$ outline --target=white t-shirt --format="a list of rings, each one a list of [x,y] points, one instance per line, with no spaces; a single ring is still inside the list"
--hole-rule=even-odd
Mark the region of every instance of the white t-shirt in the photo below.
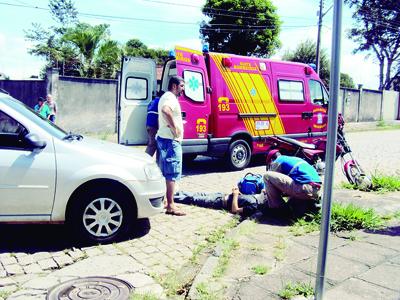
[[[158,106],[159,124],[159,128],[157,134],[157,136],[168,139],[174,139],[178,141],[182,141],[183,137],[183,124],[181,112],[181,108],[177,98],[172,92],[168,91],[169,92],[164,93],[160,99]],[[172,130],[168,126],[168,124],[162,111],[163,106],[167,106],[171,108],[174,122],[176,127],[180,129],[181,134],[179,137],[175,137]]]

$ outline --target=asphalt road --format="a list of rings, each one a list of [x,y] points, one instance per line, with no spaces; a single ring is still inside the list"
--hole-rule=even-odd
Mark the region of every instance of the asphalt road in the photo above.
[[[400,130],[382,130],[380,131],[366,131],[350,132],[346,134],[346,138],[353,152],[354,158],[357,159],[366,173],[371,175],[376,174],[391,175],[396,174],[400,176]],[[248,172],[263,174],[265,171],[263,156],[255,157],[247,169],[240,171],[229,171],[226,166],[225,162],[221,159],[210,158],[200,156],[193,162],[184,164],[183,177],[180,183],[180,189],[189,191],[225,192],[229,192],[232,187],[236,185],[238,180]],[[340,160],[336,161],[334,185],[338,185],[342,182],[347,182],[346,178],[342,172]],[[210,180],[214,183],[212,186],[212,191],[210,189]]]

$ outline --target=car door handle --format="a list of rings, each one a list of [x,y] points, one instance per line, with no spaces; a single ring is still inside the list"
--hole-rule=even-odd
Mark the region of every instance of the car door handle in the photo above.
[[[186,112],[181,112],[182,120],[185,120],[186,118]]]
[[[310,119],[313,117],[313,112],[302,112],[302,118],[303,120]]]

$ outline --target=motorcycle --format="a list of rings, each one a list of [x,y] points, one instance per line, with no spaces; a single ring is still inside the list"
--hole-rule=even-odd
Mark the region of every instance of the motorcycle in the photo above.
[[[285,155],[296,156],[302,158],[312,165],[317,170],[318,174],[323,175],[325,170],[326,139],[319,139],[314,143],[305,143],[291,138],[276,136],[271,136],[266,138],[266,142],[271,146],[267,149],[267,153],[276,148],[281,153]],[[371,178],[367,175],[365,173],[361,166],[353,156],[352,151],[344,135],[344,121],[343,116],[339,113],[338,120],[337,140],[336,149],[336,154],[335,161],[340,158],[341,160],[341,168],[349,183],[361,188],[366,189],[370,188],[372,184]]]

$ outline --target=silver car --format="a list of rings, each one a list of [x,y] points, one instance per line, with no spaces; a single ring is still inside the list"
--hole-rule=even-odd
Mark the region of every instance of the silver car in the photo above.
[[[92,242],[107,242],[121,239],[130,231],[136,219],[149,217],[162,211],[165,192],[165,181],[155,161],[142,151],[66,132],[37,114],[18,100],[0,92],[0,222],[24,223],[28,222],[53,223],[67,222],[80,238]]]

